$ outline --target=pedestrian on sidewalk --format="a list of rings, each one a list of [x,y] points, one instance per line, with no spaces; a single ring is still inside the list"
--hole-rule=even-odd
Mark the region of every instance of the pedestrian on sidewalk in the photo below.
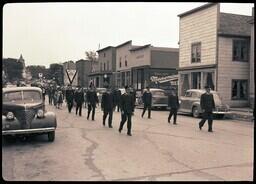
[[[103,126],[105,126],[105,121],[108,115],[108,124],[109,128],[112,128],[112,119],[114,107],[114,97],[113,93],[109,87],[110,86],[105,86],[107,87],[107,91],[103,93],[101,103],[101,108],[103,112]]]
[[[214,100],[213,95],[214,94],[210,93],[211,88],[209,86],[205,86],[206,93],[202,94],[200,100],[200,105],[203,112],[203,117],[201,121],[199,123],[199,129],[201,130],[206,120],[208,120],[208,132],[213,132],[212,128],[213,120],[213,111],[215,108],[215,104]]]
[[[92,119],[94,122],[96,104],[100,103],[99,102],[95,87],[94,86],[92,82],[89,87],[89,91],[88,89],[86,96],[88,107],[87,121],[88,119],[89,121],[89,117],[92,110]]]
[[[151,110],[152,96],[152,92],[151,94],[150,89],[147,85],[146,90],[143,94],[142,98],[144,105],[143,111],[141,117],[143,118],[145,111],[148,110],[148,117],[150,120],[151,116]]]
[[[71,113],[73,105],[74,96],[74,92],[71,85],[69,83],[66,91],[66,95],[65,95],[68,108],[68,112]]]
[[[175,91],[173,90],[171,90],[171,92],[169,96],[168,97],[168,105],[170,108],[168,119],[168,123],[170,123],[170,122],[172,115],[174,115],[173,122],[174,125],[177,125],[176,121],[177,119],[177,112],[179,108],[179,99]]]
[[[121,120],[119,128],[119,133],[121,133],[121,132],[126,121],[127,121],[127,135],[132,136],[131,131],[132,124],[132,120],[131,119],[134,106],[134,103],[132,95],[130,94],[128,86],[125,86],[125,93],[121,95],[120,103],[121,111]],[[127,120],[128,118],[128,122]]]
[[[62,106],[63,100],[63,96],[62,91],[59,87],[57,94],[57,107],[59,110]]]
[[[75,92],[74,97],[76,104],[76,116],[79,110],[79,116],[82,116],[82,105],[84,101],[84,96],[83,91],[81,87],[82,86],[77,86],[78,88]]]

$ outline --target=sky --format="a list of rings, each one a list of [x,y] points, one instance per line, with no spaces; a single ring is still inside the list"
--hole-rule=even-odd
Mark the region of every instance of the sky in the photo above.
[[[157,47],[167,47],[178,48],[179,34],[179,18],[177,15],[198,7],[207,3],[191,3],[186,2],[178,3],[169,2],[153,3],[137,2],[109,3],[90,3],[9,3],[4,5],[3,10],[3,58],[19,58],[22,53],[26,66],[31,65],[43,65],[48,68],[51,63],[62,63],[69,60],[76,61],[80,59],[86,59],[85,51],[96,51],[100,48],[119,45],[127,41],[132,40],[132,45],[143,45],[150,44]],[[246,15],[251,15],[252,11],[253,3],[221,3],[220,10],[222,12]]]

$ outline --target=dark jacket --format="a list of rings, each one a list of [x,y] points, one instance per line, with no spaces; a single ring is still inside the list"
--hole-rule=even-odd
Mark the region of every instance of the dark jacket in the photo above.
[[[104,92],[102,96],[101,105],[101,109],[102,107],[103,111],[113,111],[114,105],[114,97],[112,92],[107,92],[109,91],[105,92]]]
[[[76,103],[78,104],[82,104],[84,101],[84,95],[82,90],[79,90],[75,92],[74,97]]]
[[[116,105],[120,104],[121,92],[120,90],[115,90],[113,91],[114,105]]]
[[[143,93],[143,97],[142,97],[144,105],[146,105],[151,106],[152,100],[152,96],[151,92],[144,91],[146,92]]]
[[[215,103],[214,101],[213,94],[209,94],[205,93],[201,95],[200,102],[201,109],[205,110],[205,112],[212,112],[215,107]]]
[[[120,103],[121,111],[123,111],[128,114],[131,114],[134,110],[134,103],[132,95],[125,92],[123,95],[121,95]]]
[[[66,92],[65,96],[67,101],[70,102],[72,102],[74,98],[74,91],[71,89],[67,89]]]
[[[94,106],[97,104],[95,103],[99,103],[98,97],[96,91],[94,90],[88,90],[86,94],[86,99],[88,104],[90,104]]]
[[[171,108],[176,109],[174,108],[178,109],[179,107],[179,99],[177,95],[173,95],[171,93],[168,97],[168,106]]]

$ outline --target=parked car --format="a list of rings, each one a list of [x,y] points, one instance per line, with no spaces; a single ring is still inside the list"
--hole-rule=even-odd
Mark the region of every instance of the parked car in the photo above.
[[[200,117],[202,113],[202,110],[200,106],[200,99],[202,94],[205,93],[205,90],[195,89],[190,89],[185,92],[185,96],[183,96],[179,97],[180,103],[179,113],[180,112],[188,113],[192,114],[193,117]],[[224,115],[229,113],[229,107],[227,104],[223,104],[220,97],[217,92],[212,90],[211,92],[213,95],[215,104],[215,108],[213,112],[214,115],[218,115],[216,116],[223,119]]]
[[[165,92],[164,90],[156,88],[150,88],[150,90],[152,94],[152,106],[151,104],[152,109],[156,108],[165,109],[168,107],[168,96]],[[138,96],[137,101],[137,105],[138,103],[137,107],[139,108],[143,108],[144,104],[143,106],[143,101],[142,99],[143,93],[137,93]],[[145,89],[144,89],[143,92],[147,90]]]
[[[107,89],[105,88],[97,88],[96,91],[99,101],[100,104],[101,102],[102,96],[105,91],[106,93]]]
[[[57,122],[55,113],[46,111],[45,106],[42,95],[42,90],[37,87],[15,87],[11,88],[2,88],[2,98],[3,102],[2,107],[2,134],[3,138],[7,138],[11,136],[25,135],[36,134],[48,134],[48,139],[51,143],[55,138],[55,131],[57,126]]]

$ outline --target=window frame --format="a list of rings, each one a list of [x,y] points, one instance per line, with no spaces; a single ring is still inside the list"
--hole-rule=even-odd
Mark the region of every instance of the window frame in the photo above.
[[[232,42],[232,61],[235,62],[249,62],[250,51],[250,47],[249,44],[250,46],[249,40],[245,39],[233,39]],[[242,44],[241,42],[245,42],[245,44],[244,44],[247,48],[247,54],[246,52],[247,58],[248,59],[242,59],[241,56],[242,52],[241,49],[242,51],[241,47],[242,49]],[[240,54],[239,58],[235,58],[234,54],[236,42],[239,42],[239,44],[240,48],[237,50],[240,50]]]
[[[202,54],[201,50],[202,46],[201,42],[195,42],[191,44],[191,63],[201,63],[201,58]],[[193,61],[193,57],[194,59],[193,54],[194,46],[196,51],[195,54],[196,54],[195,58],[195,61]],[[198,52],[197,51],[198,46],[200,46],[200,51],[199,54],[200,52],[200,57],[197,56]]]
[[[248,83],[249,85],[248,80],[244,79],[232,79],[231,83],[231,100],[248,100],[248,96],[249,96],[248,92],[249,88]],[[246,93],[244,98],[241,98],[239,88],[242,82],[246,82]],[[237,92],[239,97],[234,97],[232,96],[233,94],[233,82],[234,82],[237,81],[238,83],[237,90],[238,90]]]

